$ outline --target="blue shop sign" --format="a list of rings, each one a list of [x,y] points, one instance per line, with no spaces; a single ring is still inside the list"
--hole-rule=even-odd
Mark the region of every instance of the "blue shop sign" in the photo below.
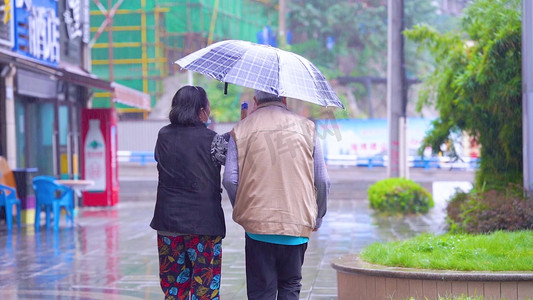
[[[58,5],[57,0],[16,0],[15,13],[15,40],[15,51],[43,62],[47,64],[56,66],[59,62],[60,58],[60,35],[59,30],[60,20],[58,16]]]

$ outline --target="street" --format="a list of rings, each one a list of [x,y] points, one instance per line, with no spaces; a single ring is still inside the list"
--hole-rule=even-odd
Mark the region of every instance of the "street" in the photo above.
[[[73,229],[60,222],[60,231],[47,230],[43,227],[36,232],[33,225],[23,225],[22,229],[8,233],[4,224],[0,224],[0,299],[162,299],[162,293],[159,288],[156,234],[148,225],[152,217],[157,181],[154,164],[143,169],[121,166],[121,195],[119,204],[115,207],[103,208],[80,207]],[[379,217],[369,208],[366,198],[366,190],[370,184],[386,176],[385,169],[348,168],[330,167],[329,172],[332,182],[328,212],[320,229],[312,235],[306,255],[303,271],[301,299],[337,299],[336,273],[330,265],[332,259],[339,256],[356,253],[371,243],[409,238],[419,233],[430,232],[440,233],[444,231],[444,201],[437,201],[436,206],[427,215],[403,217]],[[241,227],[231,220],[231,206],[224,191],[223,203],[227,227],[227,235],[223,242],[223,256],[221,295],[222,299],[246,299],[244,253],[244,233]],[[432,190],[434,183],[444,182],[473,181],[473,172],[460,171],[412,169],[412,178]]]

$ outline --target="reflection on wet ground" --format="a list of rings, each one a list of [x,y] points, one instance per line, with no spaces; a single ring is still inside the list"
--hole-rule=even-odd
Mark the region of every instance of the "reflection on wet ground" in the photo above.
[[[32,225],[27,225],[8,234],[4,221],[0,221],[0,299],[163,299],[159,286],[156,235],[148,226],[152,216],[155,192],[152,197],[143,197],[144,200],[134,200],[123,197],[120,204],[111,208],[80,208],[73,228],[61,222],[59,231],[47,230],[43,227],[37,232]],[[322,228],[311,237],[304,264],[301,299],[337,299],[336,273],[329,265],[333,258],[350,253],[355,253],[373,242],[404,239],[422,232],[443,233],[444,211],[444,202],[440,201],[428,215],[404,217],[379,217],[374,215],[365,198],[367,183],[336,174],[334,169],[331,174],[333,192]],[[244,231],[231,220],[231,206],[225,196],[223,201],[227,224],[227,236],[223,242],[223,260],[221,293],[222,299],[246,299],[244,255]],[[152,186],[129,183],[129,193],[136,185],[139,189],[155,187],[155,182]]]

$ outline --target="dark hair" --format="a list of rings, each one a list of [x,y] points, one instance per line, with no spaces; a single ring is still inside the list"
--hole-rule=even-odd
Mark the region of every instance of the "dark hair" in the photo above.
[[[183,86],[177,91],[172,100],[172,104],[169,116],[170,121],[172,124],[176,124],[189,126],[201,123],[198,116],[202,108],[206,109],[208,104],[207,94],[203,88],[195,86]]]

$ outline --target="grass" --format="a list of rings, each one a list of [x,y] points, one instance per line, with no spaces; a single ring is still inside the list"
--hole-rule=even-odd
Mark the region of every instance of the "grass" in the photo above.
[[[486,299],[482,296],[473,297],[465,296],[460,296],[454,297],[456,296],[451,296],[449,297],[439,297],[438,300],[482,300]],[[416,300],[416,299],[412,297],[410,298],[404,300]],[[526,298],[526,300],[530,300],[533,298]],[[426,297],[424,300],[431,300]]]
[[[483,297],[472,297],[464,296],[461,296],[457,297],[450,297],[442,298],[444,297],[439,297],[439,300],[483,300]],[[408,300],[414,300],[416,299],[412,298]]]
[[[451,296],[453,297],[439,297],[438,300],[482,300],[485,298],[481,297],[477,297],[461,296],[455,297]],[[408,299],[405,300],[416,300],[416,299],[412,297]],[[430,300],[427,298],[423,299],[426,300]]]
[[[508,232],[500,231],[489,234],[478,235],[464,234],[446,234],[438,236],[428,234],[424,234],[408,240],[395,242],[371,244],[360,253],[361,258],[365,261],[376,264],[391,266],[424,269],[453,270],[464,271],[533,271],[533,231],[524,231]]]

